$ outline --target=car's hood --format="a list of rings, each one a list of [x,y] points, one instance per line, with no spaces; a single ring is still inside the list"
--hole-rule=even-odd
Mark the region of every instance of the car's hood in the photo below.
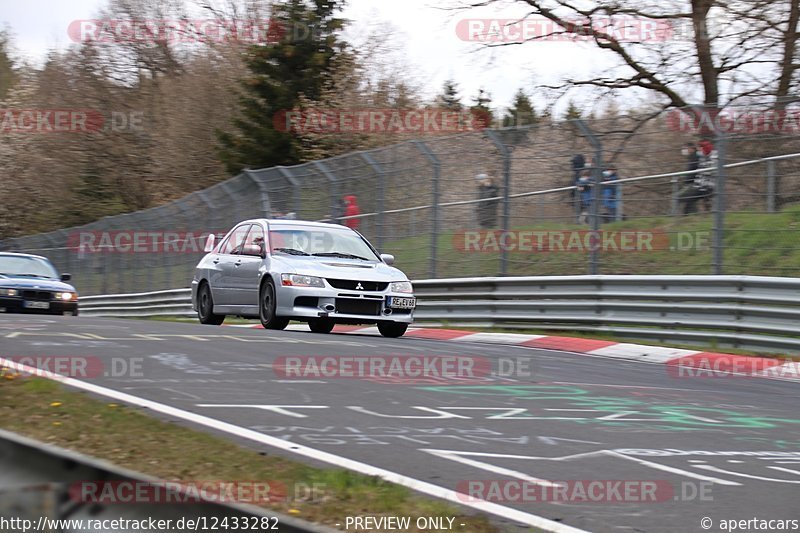
[[[75,288],[71,285],[57,280],[49,279],[19,278],[0,276],[0,287],[5,288],[30,289],[37,289],[59,291],[68,291],[75,292]]]
[[[380,262],[373,262],[333,258],[319,258],[272,256],[272,260],[275,266],[281,265],[282,273],[290,273],[308,275],[336,279],[348,279],[364,281],[405,281],[408,277],[400,270]]]

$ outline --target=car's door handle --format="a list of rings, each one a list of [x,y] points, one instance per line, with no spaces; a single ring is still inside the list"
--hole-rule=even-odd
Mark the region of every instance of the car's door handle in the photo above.
[[[237,261],[234,265],[236,267],[240,266],[242,264],[242,260],[241,259]]]
[[[216,258],[218,259],[214,259],[213,262],[214,265],[219,264],[220,260],[221,259]]]

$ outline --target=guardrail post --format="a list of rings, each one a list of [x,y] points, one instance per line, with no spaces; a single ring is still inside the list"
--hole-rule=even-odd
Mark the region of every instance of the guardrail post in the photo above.
[[[507,147],[501,140],[495,131],[490,129],[485,129],[486,135],[495,146],[503,159],[503,217],[502,230],[504,234],[508,234],[510,227],[510,198],[511,180],[510,174],[511,168],[510,153]],[[503,246],[501,250],[499,274],[503,276],[508,274],[508,252],[507,247]]]
[[[440,161],[427,144],[422,141],[417,140],[412,143],[422,152],[424,156],[430,160],[433,168],[432,183],[432,211],[431,218],[432,228],[430,252],[430,256],[429,277],[434,278],[437,276],[437,264],[438,242],[440,227],[440,185],[441,165]]]
[[[767,213],[773,213],[776,211],[776,166],[774,160],[769,160],[767,163]]]
[[[376,226],[376,247],[382,252],[384,236],[384,227],[385,215],[384,211],[385,189],[385,171],[369,153],[364,152],[360,154],[362,158],[376,173],[378,177],[378,194],[376,202],[376,211],[377,215]]]

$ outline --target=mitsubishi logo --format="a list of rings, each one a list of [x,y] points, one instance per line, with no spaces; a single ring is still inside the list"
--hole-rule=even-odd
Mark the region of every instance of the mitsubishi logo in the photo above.
[[[364,288],[360,282],[356,285],[356,290],[364,290]]]

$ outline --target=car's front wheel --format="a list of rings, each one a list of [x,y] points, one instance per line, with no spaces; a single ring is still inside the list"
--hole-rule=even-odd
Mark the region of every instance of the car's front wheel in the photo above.
[[[392,322],[379,322],[377,325],[378,329],[382,336],[392,338],[396,338],[400,337],[406,333],[408,327],[408,323]]]
[[[213,299],[209,285],[205,282],[200,285],[197,298],[198,316],[200,323],[207,325],[221,325],[225,319],[225,315],[213,314]]]
[[[266,329],[277,330],[282,330],[286,328],[290,320],[288,318],[278,317],[276,313],[277,305],[277,300],[275,287],[271,279],[262,284],[260,295],[259,315],[262,326]]]
[[[335,324],[333,320],[327,319],[313,319],[308,321],[309,327],[312,332],[317,333],[321,333],[325,334],[330,333],[333,329]]]

